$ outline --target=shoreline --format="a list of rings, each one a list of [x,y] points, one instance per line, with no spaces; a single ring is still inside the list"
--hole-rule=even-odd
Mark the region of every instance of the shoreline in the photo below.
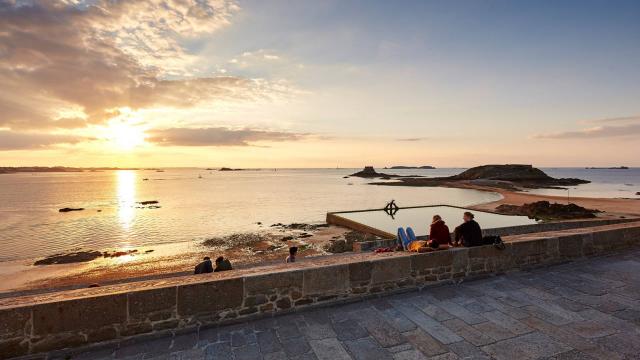
[[[301,245],[300,239],[293,238],[282,242],[278,249],[269,249],[271,243],[262,241],[252,244],[224,249],[203,246],[188,242],[153,246],[154,252],[142,255],[148,247],[141,247],[139,255],[126,256],[110,259],[102,259],[81,263],[55,265],[35,266],[28,264],[29,260],[9,262],[17,270],[12,272],[5,268],[0,274],[11,279],[0,291],[0,298],[11,297],[32,293],[38,293],[83,288],[91,284],[105,285],[171,277],[191,274],[195,265],[205,256],[216,257],[220,255],[231,258],[234,268],[240,269],[281,262],[287,255],[288,246]],[[496,212],[496,207],[503,204],[521,205],[532,202],[544,200],[552,202],[567,203],[567,197],[533,194],[500,187],[468,182],[451,182],[438,185],[444,187],[466,189],[496,193],[502,196],[500,200],[467,206],[478,211]],[[571,197],[570,202],[584,207],[597,209],[605,212],[597,216],[605,218],[615,218],[640,216],[640,200],[603,198]],[[299,257],[336,256],[323,250],[323,246],[337,237],[342,236],[350,230],[336,226],[328,226],[316,230],[311,236],[304,238],[304,249],[299,253]]]

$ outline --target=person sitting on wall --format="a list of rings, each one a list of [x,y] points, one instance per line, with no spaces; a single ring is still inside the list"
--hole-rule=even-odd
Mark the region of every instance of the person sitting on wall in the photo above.
[[[440,215],[434,215],[430,227],[428,246],[435,249],[440,248],[444,249],[448,248],[451,243],[451,238],[450,231],[448,227],[442,219]]]
[[[203,261],[196,266],[195,269],[194,274],[197,274],[210,273],[214,271],[210,257],[206,256],[208,257],[204,257]]]
[[[479,246],[483,244],[481,227],[479,225],[474,219],[474,215],[470,212],[466,211],[468,212],[464,212],[463,218],[464,222],[454,229],[454,246],[460,246],[462,245],[466,247]]]
[[[296,261],[296,257],[298,249],[296,246],[293,246],[289,248],[289,255],[286,259],[286,263],[292,263]]]
[[[229,260],[221,256],[216,259],[215,264],[216,262],[216,267],[214,271],[215,272],[225,271],[232,270],[232,266]]]

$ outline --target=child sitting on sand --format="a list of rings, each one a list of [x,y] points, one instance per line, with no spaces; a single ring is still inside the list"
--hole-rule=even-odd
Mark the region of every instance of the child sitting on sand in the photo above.
[[[289,248],[289,255],[286,259],[286,263],[292,263],[296,261],[296,257],[298,249],[298,248],[294,246]]]

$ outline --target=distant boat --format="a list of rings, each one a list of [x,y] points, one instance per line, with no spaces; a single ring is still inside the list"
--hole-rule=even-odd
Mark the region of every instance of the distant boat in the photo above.
[[[199,174],[198,178],[201,179],[202,179],[202,176]]]

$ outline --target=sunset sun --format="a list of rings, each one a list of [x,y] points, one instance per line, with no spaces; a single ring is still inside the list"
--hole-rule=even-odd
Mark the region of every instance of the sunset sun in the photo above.
[[[129,151],[145,143],[145,134],[143,129],[138,126],[125,123],[112,123],[106,130],[106,137],[110,143],[111,146],[119,150]]]

